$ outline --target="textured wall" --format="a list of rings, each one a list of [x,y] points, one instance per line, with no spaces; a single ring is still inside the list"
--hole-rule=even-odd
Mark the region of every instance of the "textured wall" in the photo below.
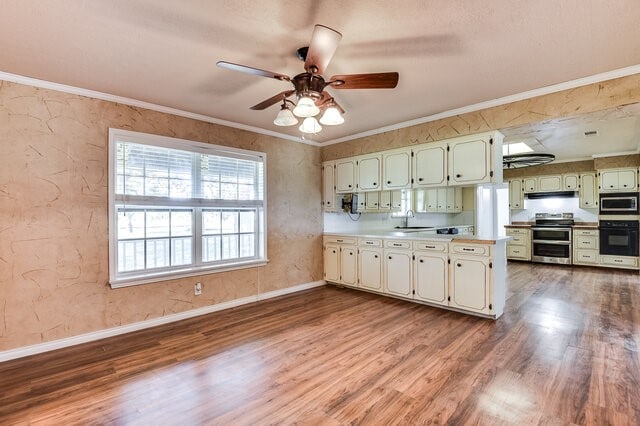
[[[323,161],[331,160],[390,149],[441,140],[453,137],[533,123],[545,120],[576,115],[605,109],[626,104],[640,102],[640,74],[593,84],[482,110],[417,125],[321,148]]]
[[[0,81],[0,261],[0,351],[80,334],[161,316],[322,279],[321,245],[322,219],[320,207],[320,150],[316,147],[147,110],[68,94]],[[268,254],[270,261],[268,266],[112,290],[108,285],[107,148],[109,127],[124,129],[267,152]],[[203,282],[203,296],[193,297],[193,283]]]
[[[503,173],[504,180],[513,178],[522,177],[536,176],[556,174],[594,171],[594,160],[585,160],[583,161],[561,163],[553,163],[544,165],[520,168],[512,169],[505,169]]]
[[[594,159],[594,164],[596,169],[616,168],[625,167],[636,167],[640,166],[640,154],[634,154],[632,155],[618,156],[610,157],[606,157],[598,158]]]

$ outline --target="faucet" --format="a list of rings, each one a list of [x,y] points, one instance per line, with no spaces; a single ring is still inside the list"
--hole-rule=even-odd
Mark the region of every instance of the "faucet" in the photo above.
[[[407,228],[408,226],[408,221],[409,217],[415,217],[414,212],[414,211],[410,209],[406,211],[406,215],[403,218],[403,228]]]

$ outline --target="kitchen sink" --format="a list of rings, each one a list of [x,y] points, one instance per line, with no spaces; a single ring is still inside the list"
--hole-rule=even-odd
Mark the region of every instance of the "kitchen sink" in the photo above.
[[[409,227],[396,226],[394,229],[404,232],[417,232],[427,230],[435,228],[433,227],[426,226],[428,227],[420,226],[407,226]]]

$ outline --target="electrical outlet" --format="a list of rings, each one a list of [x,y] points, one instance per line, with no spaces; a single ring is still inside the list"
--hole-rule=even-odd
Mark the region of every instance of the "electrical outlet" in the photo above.
[[[196,295],[197,296],[202,294],[202,284],[199,282],[194,285],[194,295]]]

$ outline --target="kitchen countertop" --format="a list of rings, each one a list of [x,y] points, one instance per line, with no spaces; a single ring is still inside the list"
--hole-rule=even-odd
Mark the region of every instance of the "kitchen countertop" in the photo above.
[[[584,229],[598,229],[598,222],[575,222],[572,226],[573,228]],[[503,226],[506,228],[529,228],[535,225],[535,222],[519,222],[515,221],[510,224]]]
[[[513,238],[512,237],[494,236],[480,236],[452,234],[440,234],[434,235],[433,232],[407,232],[378,230],[368,230],[370,231],[332,232],[327,232],[323,235],[332,236],[350,236],[362,238],[378,238],[395,239],[414,240],[437,241],[451,242],[470,243],[495,244],[499,241],[505,241]]]

